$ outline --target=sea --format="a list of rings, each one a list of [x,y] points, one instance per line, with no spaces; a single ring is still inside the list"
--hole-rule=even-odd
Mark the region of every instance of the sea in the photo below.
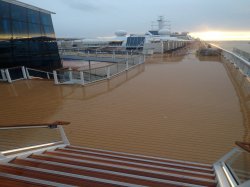
[[[230,51],[233,51],[233,48],[237,48],[246,52],[250,53],[250,42],[249,40],[247,41],[212,41],[210,42],[216,45],[220,46],[220,47]]]

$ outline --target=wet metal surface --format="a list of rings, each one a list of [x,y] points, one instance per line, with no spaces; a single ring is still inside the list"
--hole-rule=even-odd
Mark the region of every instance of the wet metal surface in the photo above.
[[[172,57],[165,55],[156,55],[147,59],[146,64],[138,67],[113,79],[88,86],[55,86],[52,82],[35,80],[31,81],[20,81],[13,84],[0,83],[0,124],[46,122],[52,122],[58,120],[70,121],[71,125],[65,127],[70,142],[75,145],[105,149],[163,157],[208,163],[214,162],[234,147],[234,141],[249,140],[250,92],[249,80],[239,74],[233,66],[227,65],[218,59],[210,58],[197,59],[192,50],[188,54]]]

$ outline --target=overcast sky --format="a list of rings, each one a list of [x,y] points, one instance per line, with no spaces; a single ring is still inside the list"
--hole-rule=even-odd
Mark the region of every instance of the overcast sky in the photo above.
[[[184,31],[195,32],[215,30],[224,31],[250,31],[250,0],[20,0],[20,1],[52,11],[56,13],[53,17],[53,21],[57,37],[87,37],[112,36],[115,31],[121,29],[125,30],[129,33],[144,33],[151,28],[150,26],[152,21],[156,20],[158,16],[162,15],[171,21],[172,31]]]

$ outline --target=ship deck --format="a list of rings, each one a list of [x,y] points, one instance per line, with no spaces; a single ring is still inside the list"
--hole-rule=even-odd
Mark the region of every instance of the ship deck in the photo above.
[[[194,48],[187,50],[182,50],[173,54],[157,55],[147,58],[146,63],[141,65],[110,80],[86,86],[73,85],[55,86],[52,81],[36,80],[18,81],[12,84],[0,83],[0,124],[41,123],[59,120],[70,121],[71,125],[64,128],[71,144],[81,146],[138,154],[206,163],[213,163],[223,155],[232,149],[235,141],[249,141],[250,95],[250,84],[248,79],[240,74],[239,71],[219,58],[210,57],[204,58],[197,58]]]

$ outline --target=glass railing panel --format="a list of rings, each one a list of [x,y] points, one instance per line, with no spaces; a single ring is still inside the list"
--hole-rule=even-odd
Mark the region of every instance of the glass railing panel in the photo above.
[[[54,129],[48,128],[23,128],[19,129],[0,129],[0,140],[1,144],[0,145],[0,152],[5,152],[11,150],[23,148],[33,146],[58,142],[62,141],[61,140],[60,130],[57,128],[52,128]]]
[[[250,153],[243,151],[239,151],[237,152],[227,160],[226,159],[225,163],[235,180],[240,184],[244,183],[245,181],[250,180]]]

